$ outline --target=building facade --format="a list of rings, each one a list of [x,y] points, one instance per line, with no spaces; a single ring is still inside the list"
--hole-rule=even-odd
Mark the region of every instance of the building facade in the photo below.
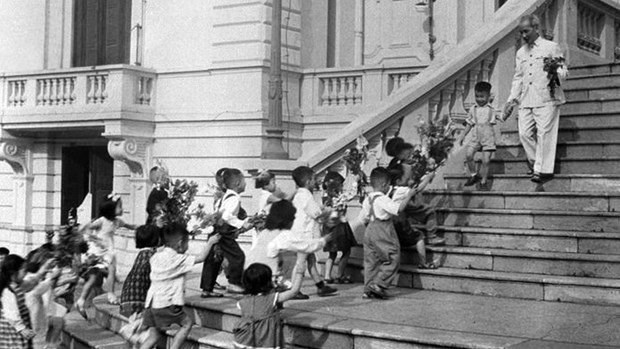
[[[172,177],[194,180],[202,185],[213,182],[213,175],[219,167],[237,167],[247,171],[266,167],[283,175],[300,164],[317,164],[336,155],[322,152],[326,140],[345,132],[350,138],[371,129],[361,125],[362,131],[352,131],[365,114],[394,105],[398,96],[431,62],[432,55],[441,58],[478,32],[481,26],[495,19],[505,0],[440,0],[435,2],[407,0],[282,0],[281,56],[283,84],[281,133],[285,159],[266,159],[266,148],[269,141],[272,1],[222,0],[60,0],[28,1],[9,0],[1,2],[0,99],[0,243],[21,254],[44,241],[45,232],[65,223],[68,210],[81,205],[89,193],[90,201],[84,213],[94,217],[98,204],[110,191],[122,195],[126,220],[137,225],[145,221],[145,202],[152,185],[148,179],[148,171],[158,160],[168,168]],[[617,54],[618,22],[614,16],[604,16],[593,26],[584,22],[581,31],[593,34],[565,46],[573,61],[609,62]],[[497,82],[497,97],[505,98],[508,87],[500,82],[511,76],[516,40],[510,39],[492,61],[505,67],[503,73],[491,75],[491,61],[484,59],[476,74]],[[448,99],[439,99],[429,105],[413,107],[399,127],[431,112]],[[570,36],[564,21],[544,17],[548,34]],[[252,188],[245,195],[249,212],[253,212]],[[384,127],[380,134],[387,138],[399,131]],[[294,187],[290,180],[282,176],[281,186],[289,190]],[[576,7],[569,20],[576,24],[579,15]],[[453,95],[459,91],[459,82],[447,92]],[[209,202],[209,195],[201,192],[199,200]],[[402,136],[416,138],[413,134],[399,132]],[[561,0],[567,3],[579,4],[577,0]],[[555,4],[556,10],[569,7]]]

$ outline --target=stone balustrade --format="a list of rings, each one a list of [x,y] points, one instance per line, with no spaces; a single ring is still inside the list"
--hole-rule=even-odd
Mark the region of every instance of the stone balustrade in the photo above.
[[[112,113],[129,111],[134,112],[154,113],[152,106],[154,98],[155,74],[152,70],[128,65],[109,65],[111,66],[85,67],[25,73],[12,73],[0,76],[2,87],[2,102],[0,106],[4,114],[4,126],[10,128],[14,125],[23,124],[49,123],[55,121],[59,123],[92,119],[97,115],[108,115],[112,118]]]
[[[309,115],[339,113],[344,111],[359,112],[365,107],[376,104],[401,88],[414,76],[423,70],[424,66],[416,67],[398,67],[388,68],[381,66],[373,67],[369,65],[357,68],[336,68],[314,69],[304,70],[302,77],[302,106],[303,113]]]
[[[581,2],[578,5],[578,36],[577,40],[579,48],[596,54],[600,53],[602,46],[600,38],[604,26],[605,14]]]

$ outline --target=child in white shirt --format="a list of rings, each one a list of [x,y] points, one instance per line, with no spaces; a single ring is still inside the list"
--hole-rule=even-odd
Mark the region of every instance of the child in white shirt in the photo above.
[[[151,285],[147,293],[145,304],[145,310],[143,314],[143,326],[148,332],[148,336],[141,344],[140,348],[149,349],[156,345],[165,330],[175,324],[181,327],[175,335],[170,346],[171,349],[179,349],[189,334],[193,321],[183,310],[184,302],[185,277],[193,268],[195,264],[204,262],[215,244],[219,241],[220,235],[211,236],[200,255],[194,256],[187,254],[189,235],[184,225],[173,223],[164,228],[164,240],[165,246],[158,248],[157,252],[150,258],[151,271],[150,275]]]
[[[405,209],[409,201],[417,192],[413,189],[409,190],[400,204],[392,200],[386,195],[390,188],[390,175],[387,169],[379,167],[371,171],[370,183],[374,191],[368,195],[362,204],[362,208],[357,221],[367,225],[364,236],[364,281],[365,285],[364,298],[372,298],[383,299],[387,297],[386,290],[394,281],[397,275],[400,261],[400,244],[392,219]]]

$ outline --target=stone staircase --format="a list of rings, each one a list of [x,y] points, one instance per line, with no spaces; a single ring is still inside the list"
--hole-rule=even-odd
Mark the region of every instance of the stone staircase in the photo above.
[[[447,189],[429,191],[425,195],[428,202],[436,206],[448,246],[429,248],[430,254],[442,267],[436,270],[418,270],[414,251],[404,250],[399,285],[405,287],[537,300],[620,305],[620,141],[620,84],[620,63],[573,68],[565,87],[568,101],[562,108],[559,145],[556,168],[557,178],[542,186],[533,184],[526,175],[525,155],[518,142],[517,129],[502,130],[503,141],[493,161],[491,191],[485,192],[462,188],[466,175],[445,175]],[[352,268],[359,272],[362,264],[362,250],[357,248],[353,255]]]

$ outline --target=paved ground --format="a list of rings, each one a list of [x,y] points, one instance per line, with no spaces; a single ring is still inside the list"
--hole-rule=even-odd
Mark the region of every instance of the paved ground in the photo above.
[[[287,308],[305,311],[317,319],[324,315],[375,322],[377,331],[383,326],[387,328],[396,325],[403,325],[423,329],[448,331],[454,335],[460,333],[467,337],[475,334],[525,339],[531,339],[512,348],[591,348],[598,346],[620,348],[620,307],[606,306],[596,306],[498,298],[408,289],[394,289],[392,299],[382,301],[361,299],[362,289],[361,284],[339,285],[339,292],[337,296],[321,298],[312,295],[317,291],[308,281],[302,290],[312,297],[307,301],[292,301],[286,304]],[[192,294],[198,290],[199,275],[194,273],[188,283],[188,288]],[[505,343],[515,343],[513,339]]]

